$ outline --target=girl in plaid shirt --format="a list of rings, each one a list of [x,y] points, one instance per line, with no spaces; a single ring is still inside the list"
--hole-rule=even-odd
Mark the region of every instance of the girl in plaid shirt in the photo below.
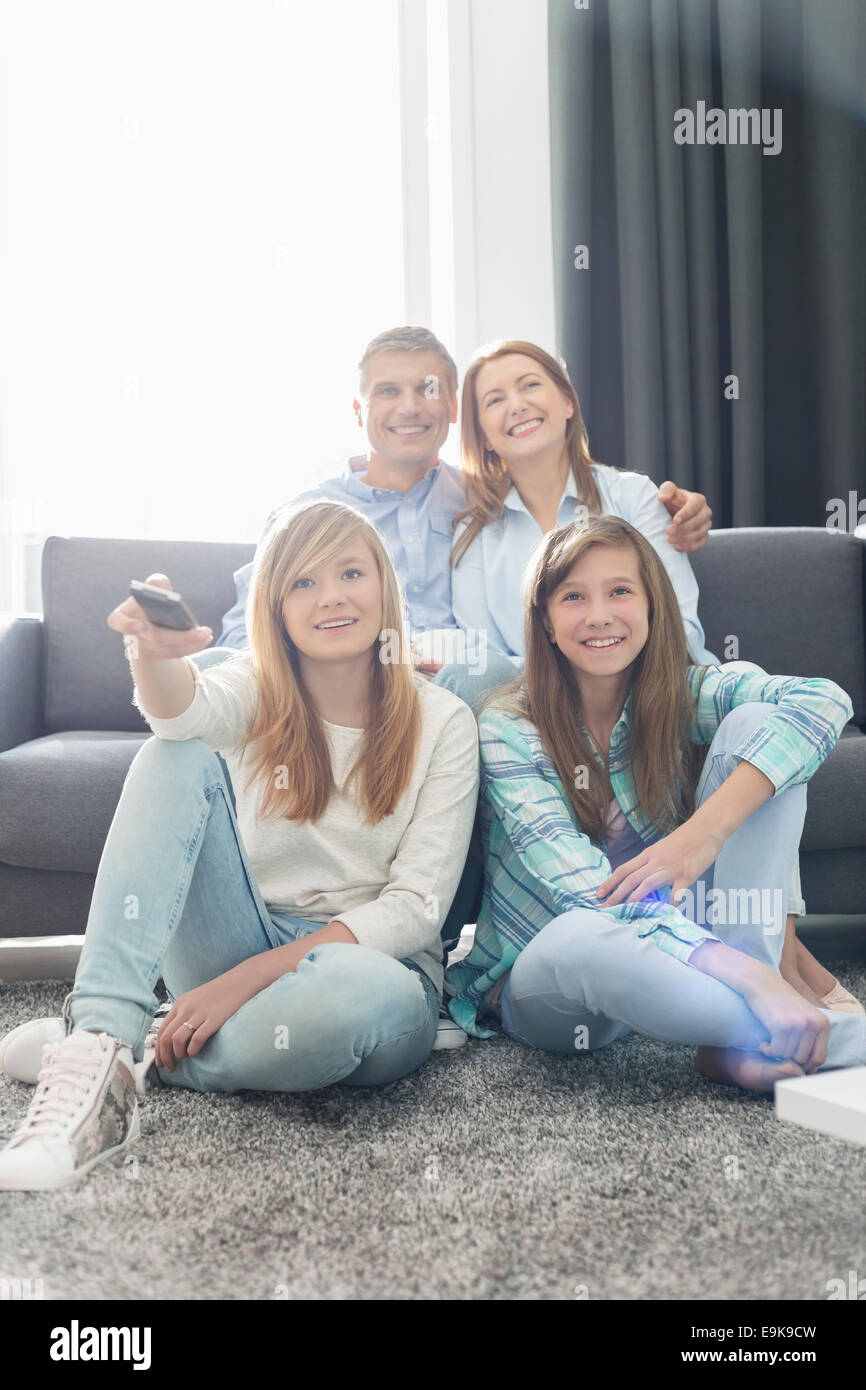
[[[690,664],[674,588],[653,546],[622,518],[608,516],[559,528],[546,535],[525,580],[526,670],[480,714],[485,891],[472,953],[447,973],[454,1020],[477,1036],[491,1035],[477,1020],[480,1010],[500,1012],[505,1032],[530,1045],[565,1053],[599,1048],[631,1031],[697,1046],[697,1068],[712,1079],[766,1092],[781,1078],[866,1062],[866,1015],[816,1007],[797,993],[778,973],[785,925],[785,890],[805,819],[806,783],[833,748],[853,710],[848,694],[831,681]]]

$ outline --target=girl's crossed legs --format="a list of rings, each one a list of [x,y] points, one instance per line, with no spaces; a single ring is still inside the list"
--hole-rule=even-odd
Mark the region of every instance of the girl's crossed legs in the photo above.
[[[246,959],[310,933],[324,925],[268,911],[248,864],[235,817],[231,784],[220,758],[198,739],[175,742],[153,738],[142,747],[131,765],[103,852],[90,909],[84,947],[68,1005],[72,1027],[104,1031],[128,1044],[139,1061],[156,1002],[153,989],[160,974],[173,997],[210,981]],[[159,1068],[162,1082],[202,1091],[305,1091],[340,1082],[357,1085],[382,1085],[417,1070],[431,1052],[437,1029],[438,997],[433,983],[417,968],[360,945],[328,943],[309,951],[297,967],[248,1000],[205,1044],[197,1056],[178,1059],[173,1072]]]
[[[769,1035],[740,995],[720,981],[659,948],[652,936],[638,937],[639,922],[623,922],[604,910],[578,909],[555,918],[519,955],[500,999],[504,1030],[523,1043],[552,1051],[572,1053],[599,1048],[633,1030],[658,1039],[712,1048],[754,1052]],[[689,892],[687,915],[724,943],[756,958],[778,972],[784,935],[787,885],[805,819],[806,789],[800,784],[778,794],[758,808],[727,841],[714,864]],[[754,702],[737,707],[723,720],[710,747],[696,796],[699,806],[727,779],[739,760],[730,752],[761,724],[773,707]],[[866,1017],[824,1010],[830,1022],[825,1068],[866,1063]],[[699,921],[700,904],[706,903],[719,920]]]

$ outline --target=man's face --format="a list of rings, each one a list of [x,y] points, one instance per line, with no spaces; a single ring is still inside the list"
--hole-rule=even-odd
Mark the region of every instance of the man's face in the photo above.
[[[457,416],[457,400],[448,383],[444,364],[436,352],[392,351],[377,354],[368,361],[361,387],[363,406],[356,398],[354,405],[359,424],[365,426],[372,452],[393,467],[415,470],[424,465],[434,463]]]

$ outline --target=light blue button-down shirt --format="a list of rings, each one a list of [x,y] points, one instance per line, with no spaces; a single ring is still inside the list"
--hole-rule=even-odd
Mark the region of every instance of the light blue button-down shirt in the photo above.
[[[450,556],[453,518],[466,504],[459,471],[440,460],[406,493],[371,486],[361,478],[369,466],[366,456],[349,458],[344,475],[329,479],[293,500],[298,502],[326,499],[347,503],[361,510],[380,532],[387,545],[407,602],[412,637],[428,630],[456,627],[452,609]],[[223,618],[223,632],[214,645],[241,648],[249,645],[246,627],[246,607],[253,566],[250,562],[234,574],[238,601]],[[266,525],[267,530],[275,513],[271,514]]]
[[[490,523],[479,533],[452,574],[452,596],[455,621],[463,630],[486,631],[488,646],[509,656],[518,668],[524,661],[521,579],[531,555],[544,533],[513,486],[504,501],[504,521]],[[697,665],[718,664],[717,658],[706,650],[704,634],[697,612],[699,589],[687,556],[672,547],[665,534],[672,518],[658,498],[658,488],[646,475],[591,465],[605,514],[619,515],[641,532],[657,551],[672,582],[683,618],[690,657]],[[559,526],[573,522],[579,503],[573,475],[570,471],[557,516]],[[463,523],[454,536],[462,534]]]

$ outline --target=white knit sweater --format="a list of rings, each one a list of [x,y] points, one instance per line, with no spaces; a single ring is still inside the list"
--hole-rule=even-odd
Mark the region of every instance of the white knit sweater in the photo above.
[[[204,671],[189,661],[195,680],[194,700],[184,713],[172,719],[157,718],[146,709],[136,686],[132,700],[158,737],[177,741],[198,737],[223,756],[232,779],[241,838],[252,871],[268,909],[325,924],[338,917],[362,944],[396,958],[412,959],[428,974],[441,994],[443,973],[440,931],[460,879],[473,826],[478,788],[478,739],[476,722],[470,708],[449,691],[415,676],[421,704],[422,725],[414,769],[408,785],[393,812],[376,825],[366,826],[355,783],[346,794],[340,788],[357,754],[363,731],[325,722],[336,789],[323,816],[316,823],[257,818],[264,786],[261,776],[245,789],[253,765],[244,746],[257,708],[257,686],[251,654],[246,651]]]

